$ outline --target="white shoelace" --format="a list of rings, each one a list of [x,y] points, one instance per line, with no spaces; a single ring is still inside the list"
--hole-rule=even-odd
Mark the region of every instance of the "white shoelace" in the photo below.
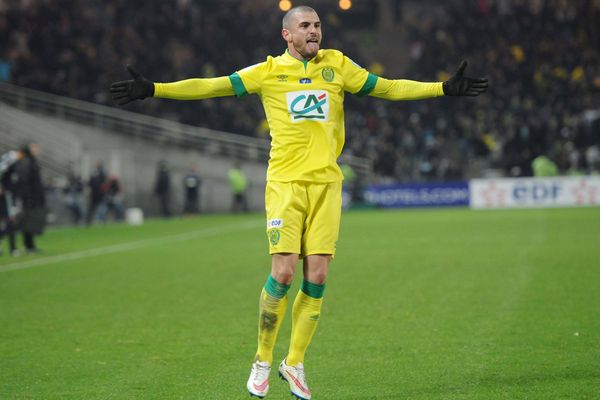
[[[252,373],[255,381],[263,382],[268,378],[270,370],[270,367],[268,363],[264,362],[257,362],[253,363]]]
[[[302,363],[298,363],[298,364],[295,368],[297,372],[297,379],[305,385],[307,385],[306,380],[304,368]]]

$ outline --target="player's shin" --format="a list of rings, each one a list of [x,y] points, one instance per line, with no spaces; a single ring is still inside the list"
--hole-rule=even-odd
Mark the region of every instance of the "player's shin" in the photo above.
[[[287,293],[290,286],[278,282],[270,275],[260,295],[259,311],[258,348],[256,355],[257,360],[269,362],[271,365],[273,361],[273,350],[281,323],[286,313],[288,300]]]
[[[307,349],[317,328],[321,310],[323,293],[326,285],[319,285],[307,281],[303,281],[302,287],[295,299],[293,306],[292,319],[292,333],[289,351],[286,361],[287,365],[295,366],[300,362],[304,363],[304,356]]]

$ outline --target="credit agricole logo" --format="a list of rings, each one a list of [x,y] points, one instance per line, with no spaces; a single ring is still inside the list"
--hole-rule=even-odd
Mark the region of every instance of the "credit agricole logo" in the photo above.
[[[314,90],[310,90],[306,91],[299,91],[286,93],[288,109],[293,122],[297,122],[307,120],[327,121],[329,112],[329,96],[326,91]]]

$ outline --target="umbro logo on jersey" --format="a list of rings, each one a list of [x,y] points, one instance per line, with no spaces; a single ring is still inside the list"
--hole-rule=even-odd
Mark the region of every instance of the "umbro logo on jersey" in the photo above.
[[[287,82],[288,76],[289,75],[281,74],[279,75],[277,75],[278,82]]]
[[[299,122],[305,120],[327,121],[329,113],[329,96],[326,91],[318,90],[309,90],[305,91],[299,91],[286,93],[287,103],[292,122]]]

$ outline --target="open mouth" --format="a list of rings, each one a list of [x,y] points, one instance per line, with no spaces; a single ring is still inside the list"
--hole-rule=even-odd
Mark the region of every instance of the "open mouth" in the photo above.
[[[319,50],[319,46],[318,39],[316,38],[311,38],[306,40],[306,47],[311,53],[315,52]]]

